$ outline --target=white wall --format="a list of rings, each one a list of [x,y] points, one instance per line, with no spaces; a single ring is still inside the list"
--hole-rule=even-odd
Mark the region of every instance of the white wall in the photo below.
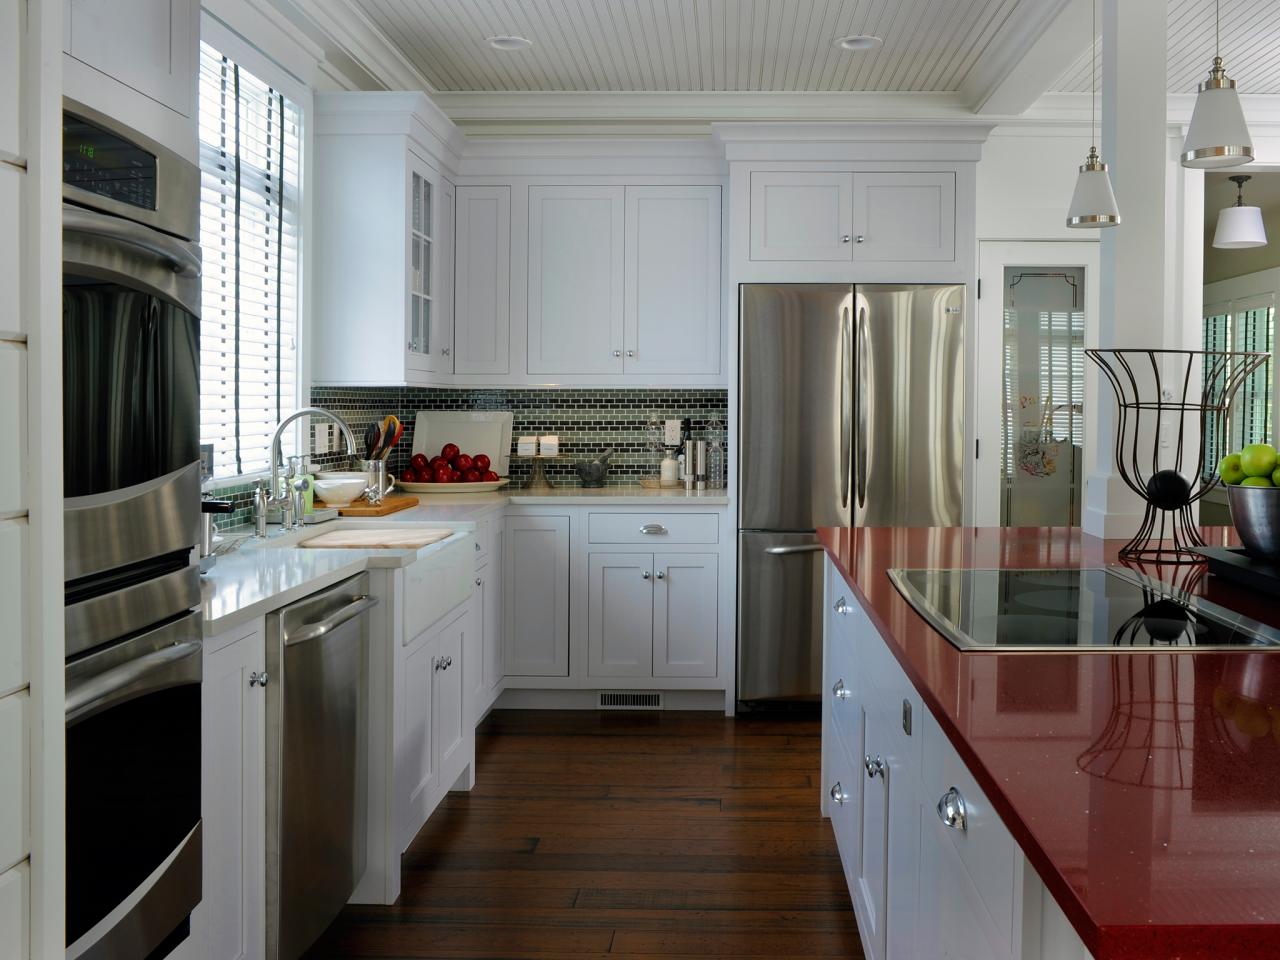
[[[1066,228],[1065,221],[1079,165],[1083,162],[1090,144],[1087,128],[1080,126],[1018,126],[996,127],[982,148],[982,158],[977,166],[976,228],[978,240],[1003,239],[1078,240],[1096,238],[1096,233]]]

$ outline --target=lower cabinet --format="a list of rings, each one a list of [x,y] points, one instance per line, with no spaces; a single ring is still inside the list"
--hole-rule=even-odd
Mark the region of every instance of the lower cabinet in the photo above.
[[[475,589],[470,602],[473,628],[468,634],[468,647],[465,653],[465,680],[471,724],[478,723],[493,703],[499,693],[503,676],[503,584],[501,574],[503,567],[501,559],[487,561],[476,568]],[[500,526],[493,534],[493,550],[491,554],[501,558],[504,533]]]
[[[561,677],[569,675],[570,520],[568,516],[538,516],[510,516],[505,519],[504,579],[507,586],[505,593],[505,666],[507,675]]]
[[[266,690],[264,632],[261,623],[232,635],[233,639],[213,638],[207,641],[203,665],[202,740],[203,899],[192,916],[192,941],[201,946],[199,955],[209,960],[242,960],[262,956],[265,948],[265,712]]]
[[[710,554],[592,553],[588,557],[588,643],[590,676],[607,677],[714,677],[717,671],[718,613],[718,555]]]

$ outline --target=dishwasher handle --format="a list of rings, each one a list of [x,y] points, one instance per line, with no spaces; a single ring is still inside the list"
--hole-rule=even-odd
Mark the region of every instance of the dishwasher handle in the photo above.
[[[284,646],[290,646],[315,640],[327,634],[341,625],[369,610],[379,602],[377,598],[365,595],[354,597],[352,602],[321,620],[304,625],[299,631],[287,634],[284,639]]]

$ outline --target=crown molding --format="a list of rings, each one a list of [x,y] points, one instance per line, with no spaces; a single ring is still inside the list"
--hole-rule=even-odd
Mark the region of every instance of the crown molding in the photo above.
[[[433,88],[424,75],[419,72],[392,41],[358,9],[343,0],[273,0],[277,5],[288,4],[300,16],[320,30],[331,43],[363,71],[387,90],[433,92]]]

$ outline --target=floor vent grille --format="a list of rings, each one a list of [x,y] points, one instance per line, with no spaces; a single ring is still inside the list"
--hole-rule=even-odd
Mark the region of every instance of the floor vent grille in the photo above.
[[[601,691],[598,695],[598,708],[602,710],[662,710],[662,694],[658,692],[617,692]]]

